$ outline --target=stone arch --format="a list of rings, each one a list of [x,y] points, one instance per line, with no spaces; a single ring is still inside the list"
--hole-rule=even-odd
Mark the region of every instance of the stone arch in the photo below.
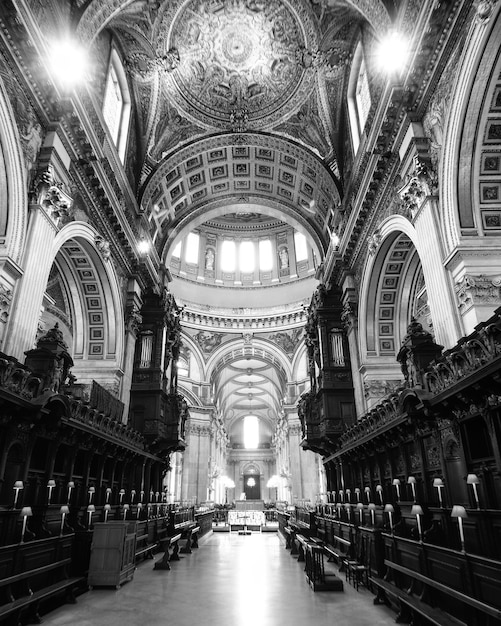
[[[496,186],[501,200],[501,160],[494,168],[489,162],[501,146],[501,124],[493,120],[492,106],[496,104],[495,94],[501,90],[500,72],[501,68],[501,57],[499,53],[499,41],[501,37],[501,7],[494,6],[489,20],[474,19],[466,39],[467,44],[459,63],[462,70],[458,73],[444,134],[442,161],[441,219],[447,253],[451,253],[464,237],[483,235],[501,235],[501,211],[495,209],[495,203],[489,209],[489,197],[482,203],[484,190]],[[497,116],[501,109],[500,103]]]
[[[379,232],[381,242],[373,255],[368,257],[364,271],[364,278],[361,286],[360,295],[359,327],[362,359],[368,356],[386,356],[393,360],[398,351],[401,341],[405,335],[412,311],[411,295],[420,263],[415,232],[411,224],[399,215],[382,225]]]
[[[81,17],[77,29],[77,34],[83,42],[90,44],[105,27],[109,24],[112,19],[129,6],[133,4],[136,0],[93,0],[87,7]]]
[[[351,6],[369,23],[376,33],[378,37],[382,37],[387,32],[391,25],[390,17],[384,3],[380,0],[348,0],[348,4]]]
[[[14,121],[15,117],[4,85],[0,77],[0,258],[8,259],[16,264],[20,262],[26,233],[27,213],[27,181],[23,155],[18,130]]]
[[[80,222],[72,222],[59,231],[54,240],[52,248],[53,267],[57,267],[68,291],[70,301],[69,305],[72,323],[76,327],[71,334],[72,345],[69,347],[75,362],[74,373],[82,383],[90,379],[108,379],[116,377],[117,369],[122,368],[125,328],[123,306],[119,283],[111,263],[103,258],[96,247],[97,231],[87,224]],[[87,362],[86,369],[81,368]],[[115,378],[115,385],[120,382]]]

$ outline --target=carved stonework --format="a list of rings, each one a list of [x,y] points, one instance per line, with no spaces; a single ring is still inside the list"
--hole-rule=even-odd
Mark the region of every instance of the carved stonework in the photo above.
[[[356,304],[353,302],[345,302],[341,315],[341,319],[346,330],[350,330],[356,325],[357,319],[357,313]]]
[[[174,2],[171,10],[165,12],[161,28],[162,35],[175,54],[168,67],[170,92],[176,106],[192,118],[196,118],[206,126],[238,129],[267,127],[284,115],[283,106],[290,112],[298,109],[314,88],[315,71],[298,60],[297,52],[300,48],[318,50],[318,32],[314,14],[306,3],[292,0],[286,3],[279,0],[269,0],[265,3],[224,0],[216,4],[197,0],[192,0],[183,4]]]
[[[0,282],[0,322],[6,323],[9,315],[9,311],[12,300],[12,291]]]
[[[304,329],[295,329],[291,331],[278,332],[270,336],[270,340],[272,341],[282,348],[289,356],[293,355],[300,343],[300,339]]]
[[[368,249],[369,255],[374,256],[376,253],[382,241],[382,236],[379,230],[377,229],[367,238]]]
[[[107,262],[109,261],[111,256],[110,245],[109,241],[105,239],[100,235],[95,235],[95,244],[97,249],[100,253],[104,261]]]
[[[215,350],[221,343],[223,335],[222,333],[215,333],[207,331],[199,331],[194,337],[200,347],[204,353],[209,354]]]
[[[126,321],[127,329],[130,332],[137,335],[140,329],[142,322],[142,317],[139,308],[134,307],[129,310]]]
[[[141,76],[142,79],[146,79],[156,72],[163,73],[167,73],[171,72],[179,66],[180,60],[179,53],[176,49],[172,48],[165,55],[157,56],[153,58],[149,57],[145,54],[139,53],[133,53],[127,57],[125,64],[129,68],[135,73]]]
[[[484,305],[492,305],[499,306],[501,303],[501,276],[471,275],[466,275],[463,279],[456,284],[455,289],[461,312],[468,310],[472,306],[477,304]]]
[[[397,380],[370,380],[364,382],[364,394],[366,398],[382,398],[394,393],[403,386],[403,381]]]
[[[73,201],[69,194],[63,190],[63,184],[55,180],[53,168],[50,164],[47,168],[38,173],[34,180],[30,196],[32,202],[41,205],[49,216],[57,223],[62,219],[69,216]]]
[[[409,212],[413,218],[428,196],[434,196],[438,194],[437,176],[431,165],[431,161],[416,154],[414,158],[414,171],[409,177],[405,185],[399,189],[399,194],[404,206],[404,210]]]
[[[494,8],[498,1],[499,0],[477,0],[476,5],[476,17],[480,23],[485,23],[489,21],[492,15]]]

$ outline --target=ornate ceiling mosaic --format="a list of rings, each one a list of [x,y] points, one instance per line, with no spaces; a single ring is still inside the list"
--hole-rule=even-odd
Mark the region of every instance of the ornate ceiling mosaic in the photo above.
[[[170,59],[171,71],[169,75],[172,96],[180,110],[189,117],[207,127],[238,130],[269,128],[287,113],[292,114],[311,93],[314,85],[315,71],[305,58],[308,50],[317,49],[317,24],[308,4],[293,0],[289,2],[277,0],[225,0],[208,4],[203,0],[193,0],[182,4],[175,14],[163,56]],[[165,17],[170,20],[172,12],[168,11]]]

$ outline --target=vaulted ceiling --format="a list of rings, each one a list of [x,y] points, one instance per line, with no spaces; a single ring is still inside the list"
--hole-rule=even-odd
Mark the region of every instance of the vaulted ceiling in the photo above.
[[[94,0],[78,2],[77,35],[99,55],[101,37],[111,35],[124,60],[136,112],[138,164],[136,170],[139,202],[160,259],[168,266],[174,245],[194,229],[223,222],[227,214],[241,213],[249,216],[249,237],[258,222],[262,234],[263,217],[270,218],[270,227],[282,223],[306,235],[319,263],[325,257],[343,194],[343,156],[347,141],[345,101],[354,49],[361,36],[375,37],[385,32],[390,24],[388,9],[393,3],[373,0]],[[286,381],[281,367],[243,356],[209,372],[219,407],[231,426],[244,412],[257,413],[272,433],[271,421],[282,405]],[[253,307],[266,307],[266,292],[248,288],[244,306],[252,312],[240,325],[250,327]],[[209,335],[211,306],[200,302]],[[297,332],[299,313],[295,324],[279,321],[285,332]],[[307,283],[309,293],[289,295],[296,302],[309,296],[315,284]],[[205,291],[195,289],[187,300],[195,304]],[[224,307],[225,295],[222,291],[218,312]],[[283,305],[288,306],[286,288]],[[291,356],[284,353],[284,363]]]

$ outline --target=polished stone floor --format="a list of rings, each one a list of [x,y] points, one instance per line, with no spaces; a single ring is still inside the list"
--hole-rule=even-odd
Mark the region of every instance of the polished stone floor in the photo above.
[[[153,561],[149,560],[140,563],[131,582],[125,583],[121,589],[96,588],[80,596],[76,605],[66,605],[46,615],[43,622],[47,626],[195,626],[273,626],[280,623],[289,626],[385,626],[394,623],[395,615],[386,606],[373,606],[373,595],[362,587],[358,592],[346,582],[344,592],[313,592],[306,581],[303,563],[298,563],[286,548],[277,533],[255,533],[246,536],[235,533],[212,533],[201,540],[199,548],[190,555],[184,555],[181,561],[172,563],[171,571],[153,570]]]

